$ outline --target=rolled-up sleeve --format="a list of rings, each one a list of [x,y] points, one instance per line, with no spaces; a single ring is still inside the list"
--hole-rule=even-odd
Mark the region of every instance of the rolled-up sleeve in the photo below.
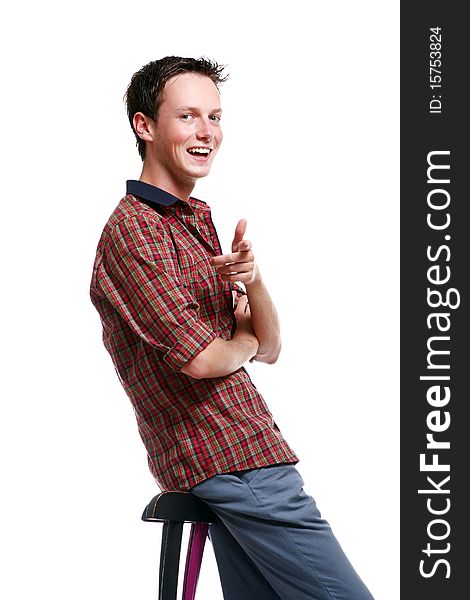
[[[162,353],[162,357],[172,369],[177,370],[207,347],[216,337],[215,333],[200,317],[200,306],[183,284],[178,270],[176,253],[171,237],[161,222],[144,215],[136,215],[122,220],[110,230],[103,244],[102,271],[99,284],[102,293],[136,335]]]

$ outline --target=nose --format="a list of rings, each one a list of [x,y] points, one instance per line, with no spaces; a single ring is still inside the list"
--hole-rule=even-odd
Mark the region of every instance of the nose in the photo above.
[[[198,130],[196,134],[196,137],[201,140],[205,140],[209,141],[213,139],[214,135],[214,124],[210,121],[205,119],[201,119]]]

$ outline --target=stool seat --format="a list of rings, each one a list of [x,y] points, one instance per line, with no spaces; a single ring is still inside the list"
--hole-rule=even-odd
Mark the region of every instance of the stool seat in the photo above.
[[[170,491],[165,491],[152,498],[142,514],[142,521],[153,521],[162,522],[169,521],[198,523],[196,522],[212,523],[217,522],[218,518],[208,505],[190,492]]]
[[[201,565],[205,542],[208,532],[209,524],[218,522],[219,519],[206,503],[190,492],[170,491],[165,491],[153,497],[144,510],[142,516],[142,520],[148,522],[163,522],[163,532],[161,544],[158,600],[176,600],[177,592],[179,564],[183,527],[184,523],[191,523],[191,531],[189,537],[183,586],[183,600],[194,600]]]

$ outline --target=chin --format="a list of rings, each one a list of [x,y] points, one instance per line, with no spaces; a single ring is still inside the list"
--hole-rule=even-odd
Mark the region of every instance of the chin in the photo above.
[[[193,169],[189,172],[188,173],[189,176],[195,179],[197,179],[205,177],[209,174],[210,170],[210,166],[205,166],[204,168],[194,169]]]

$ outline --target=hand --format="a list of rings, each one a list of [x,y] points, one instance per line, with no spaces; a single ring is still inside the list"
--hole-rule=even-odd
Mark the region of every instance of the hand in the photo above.
[[[249,302],[247,296],[241,296],[238,300],[234,311],[237,323],[235,335],[245,335],[247,334],[256,341],[256,348],[253,355],[249,360],[250,363],[257,359],[258,355],[257,353],[259,349],[259,342],[253,330]]]
[[[251,314],[248,299],[246,295],[244,295],[239,298],[234,311],[235,317],[237,322],[237,326],[236,331],[240,333],[247,333],[254,336],[254,332],[252,327]]]
[[[246,230],[247,222],[245,219],[241,219],[236,226],[235,233],[232,243],[232,253],[217,256],[210,259],[210,263],[214,266],[223,281],[241,282],[247,285],[251,285],[260,279],[259,271],[257,267],[251,247],[251,242],[243,239]]]

